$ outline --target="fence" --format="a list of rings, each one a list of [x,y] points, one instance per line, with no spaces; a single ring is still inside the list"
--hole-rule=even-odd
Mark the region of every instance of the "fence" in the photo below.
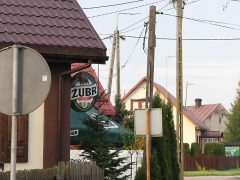
[[[220,157],[214,156],[203,155],[199,156],[193,157],[188,156],[184,156],[184,171],[193,171],[198,170],[196,164],[196,163],[202,167],[205,167],[205,169],[225,170],[235,168],[239,168],[240,158],[240,156],[228,157],[222,156],[218,156]]]
[[[27,180],[25,179],[34,180],[85,180],[103,180],[104,178],[104,170],[100,168],[96,165],[96,162],[85,162],[79,161],[81,162],[66,162],[68,163],[61,162],[56,166],[52,168],[46,169],[39,169],[25,170],[21,170],[16,172],[16,179],[19,180]],[[0,173],[0,179],[3,180],[9,180],[10,178],[10,172],[8,171],[9,172]]]

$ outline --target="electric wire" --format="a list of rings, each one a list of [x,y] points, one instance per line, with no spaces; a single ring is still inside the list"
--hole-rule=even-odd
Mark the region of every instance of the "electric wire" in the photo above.
[[[123,69],[128,62],[132,55],[134,51],[135,50],[138,43],[140,39],[140,37],[141,37],[144,30],[145,26],[144,26],[140,35],[131,53],[129,57],[125,63],[122,67],[121,70]]]
[[[240,29],[237,29],[235,28],[222,25],[218,25],[221,24],[225,23],[224,22],[220,22],[207,20],[197,19],[185,17],[181,17],[184,19],[190,20],[194,21],[208,24],[217,26],[225,28],[234,30],[238,30],[239,31]],[[160,12],[159,14],[168,16],[177,17],[179,16],[163,13],[164,12]]]
[[[199,40],[204,41],[225,41],[236,40],[240,40],[240,38],[184,38],[181,40],[190,41],[201,41]],[[176,38],[156,38],[156,40],[176,40]],[[133,38],[145,38],[143,37],[133,36],[129,36],[125,35],[124,37]]]
[[[133,1],[119,4],[115,4],[102,6],[95,7],[83,8],[81,9],[91,9],[102,8],[116,6],[123,5],[131,3],[139,2],[140,1],[145,1],[143,0],[136,0],[138,1]]]
[[[121,32],[121,34],[124,33],[126,33],[137,29],[142,27],[144,25],[140,25],[142,26],[139,26],[133,29],[131,29],[127,31]]]
[[[121,32],[139,23],[148,18],[150,16],[148,16],[144,18],[129,26],[119,31],[120,32]],[[163,7],[162,8],[157,11],[159,11],[163,9],[168,5],[171,3],[169,3]]]
[[[102,14],[89,17],[87,18],[91,18],[98,17],[106,15],[113,14],[125,11],[138,8],[153,4],[155,4],[163,1],[165,0],[159,0],[161,1],[157,1],[147,4],[143,5],[130,8],[121,10],[108,13],[106,13]]]

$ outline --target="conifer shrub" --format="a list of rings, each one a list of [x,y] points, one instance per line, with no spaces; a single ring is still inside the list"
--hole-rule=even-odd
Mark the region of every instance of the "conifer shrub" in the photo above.
[[[191,155],[192,157],[197,156],[199,156],[201,153],[200,144],[197,142],[195,142],[191,144]]]
[[[150,174],[151,180],[162,180],[161,171],[161,169],[158,163],[156,151],[154,150],[152,154],[151,153],[150,162]],[[145,165],[143,164],[142,163],[142,167],[140,167],[137,171],[137,173],[135,177],[135,180],[146,180],[147,174],[147,170]]]
[[[190,156],[191,154],[190,148],[188,143],[183,143],[184,153],[185,156]]]
[[[214,143],[206,143],[204,147],[204,154],[207,155],[220,156],[224,156],[225,154],[225,148],[224,144],[220,143],[212,142]]]

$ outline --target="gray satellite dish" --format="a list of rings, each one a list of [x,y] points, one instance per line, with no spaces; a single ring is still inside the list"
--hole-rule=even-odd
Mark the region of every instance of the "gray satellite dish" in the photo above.
[[[18,99],[17,104],[17,113],[20,115],[28,114],[36,109],[43,103],[47,96],[49,92],[51,83],[51,74],[48,66],[45,60],[39,53],[34,50],[27,47],[22,46],[18,46],[18,72],[17,76],[18,80],[17,95]],[[12,103],[13,81],[13,48],[12,46],[0,50],[0,112],[8,115],[12,115],[12,109],[13,101]]]

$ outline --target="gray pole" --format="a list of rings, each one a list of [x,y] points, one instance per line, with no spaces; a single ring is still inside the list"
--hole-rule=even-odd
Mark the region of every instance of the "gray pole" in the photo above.
[[[117,75],[116,80],[116,95],[120,95],[120,55],[119,50],[120,52],[119,39],[119,30],[116,30],[116,77]]]
[[[17,141],[17,127],[18,103],[18,94],[17,96],[18,90],[18,59],[19,59],[18,55],[19,50],[17,45],[13,45],[13,81],[12,104],[12,123],[11,142],[11,167],[10,180],[15,180],[16,178],[16,159]]]
[[[176,27],[177,25],[176,38],[176,112],[177,124],[176,129],[177,133],[178,157],[178,161],[180,169],[180,179],[183,180],[184,178],[183,174],[184,170],[183,153],[183,105],[183,95],[182,90],[183,92],[182,79],[182,3],[183,5],[182,0],[177,0],[177,22]]]
[[[113,72],[114,60],[115,56],[116,40],[116,31],[114,31],[112,46],[111,57],[110,66],[108,80],[107,93],[110,100],[111,97],[111,92],[112,82]]]

